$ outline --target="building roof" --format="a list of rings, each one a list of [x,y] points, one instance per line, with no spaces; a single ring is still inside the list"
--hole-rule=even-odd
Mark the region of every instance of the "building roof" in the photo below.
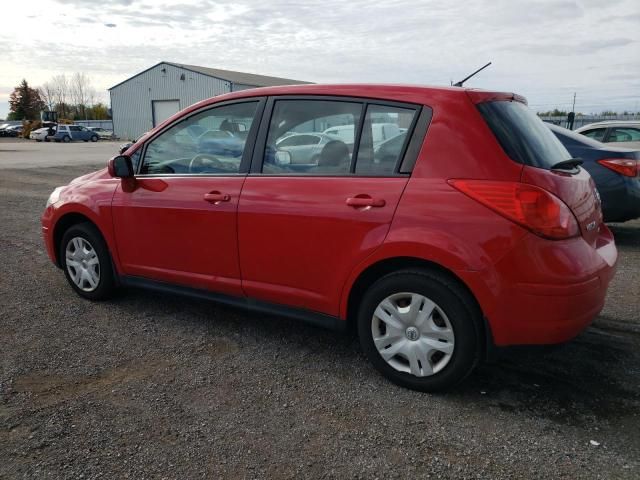
[[[285,78],[260,75],[256,74],[241,72],[219,69],[190,65],[171,63],[173,62],[162,62],[178,67],[183,68],[224,80],[228,81],[235,84],[241,84],[259,87],[300,84],[307,84],[311,82],[297,80]]]
[[[233,84],[239,84],[257,87],[264,87],[284,85],[305,84],[312,83],[304,81],[248,73],[212,68],[163,61],[113,86],[109,90],[113,89],[151,69],[161,64],[165,64],[184,69],[229,82]]]

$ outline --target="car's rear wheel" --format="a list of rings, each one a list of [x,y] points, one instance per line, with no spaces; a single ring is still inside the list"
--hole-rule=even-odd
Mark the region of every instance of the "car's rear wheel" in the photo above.
[[[99,231],[90,223],[75,224],[63,234],[59,253],[63,269],[68,282],[79,295],[92,300],[100,300],[108,298],[112,295],[115,285],[111,259],[107,246]]]
[[[406,270],[386,275],[370,287],[363,297],[358,314],[358,333],[363,350],[375,367],[388,379],[404,387],[422,391],[438,391],[452,387],[469,375],[479,361],[481,350],[480,314],[468,292],[447,276],[438,272],[415,270]]]
[[[63,140],[64,143],[67,143],[71,141],[71,138],[70,137],[65,135],[62,140]]]
[[[98,136],[95,135],[91,137],[91,141],[93,142],[97,142],[98,140]]]

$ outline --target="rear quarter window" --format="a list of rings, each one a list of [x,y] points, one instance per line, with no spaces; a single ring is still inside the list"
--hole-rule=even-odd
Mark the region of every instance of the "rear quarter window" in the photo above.
[[[543,122],[525,105],[516,101],[493,101],[482,103],[477,106],[481,114],[500,144],[505,153],[513,160],[519,163],[545,169],[549,169],[558,162],[570,159],[571,155],[562,144]]]

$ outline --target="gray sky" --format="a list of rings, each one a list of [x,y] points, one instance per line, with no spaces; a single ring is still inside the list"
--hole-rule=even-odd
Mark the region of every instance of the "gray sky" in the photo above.
[[[61,73],[85,72],[104,101],[108,99],[107,88],[163,60],[320,82],[382,82],[448,85],[491,60],[494,64],[467,84],[473,87],[511,91],[525,95],[533,109],[570,108],[574,90],[577,94],[576,110],[588,113],[607,109],[640,111],[640,0],[511,0],[424,1],[386,0],[294,1],[274,0],[194,1],[186,0],[30,0],[24,3],[13,1],[3,4],[4,20],[0,35],[3,52],[0,58],[0,119],[6,116],[10,91],[25,77],[34,87]]]

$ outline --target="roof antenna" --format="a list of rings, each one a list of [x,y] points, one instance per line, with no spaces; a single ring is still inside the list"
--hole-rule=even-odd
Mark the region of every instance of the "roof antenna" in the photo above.
[[[462,80],[452,85],[458,87],[462,87],[464,82],[465,82],[472,77],[492,64],[492,62],[488,62],[487,64],[472,73],[466,77]]]

